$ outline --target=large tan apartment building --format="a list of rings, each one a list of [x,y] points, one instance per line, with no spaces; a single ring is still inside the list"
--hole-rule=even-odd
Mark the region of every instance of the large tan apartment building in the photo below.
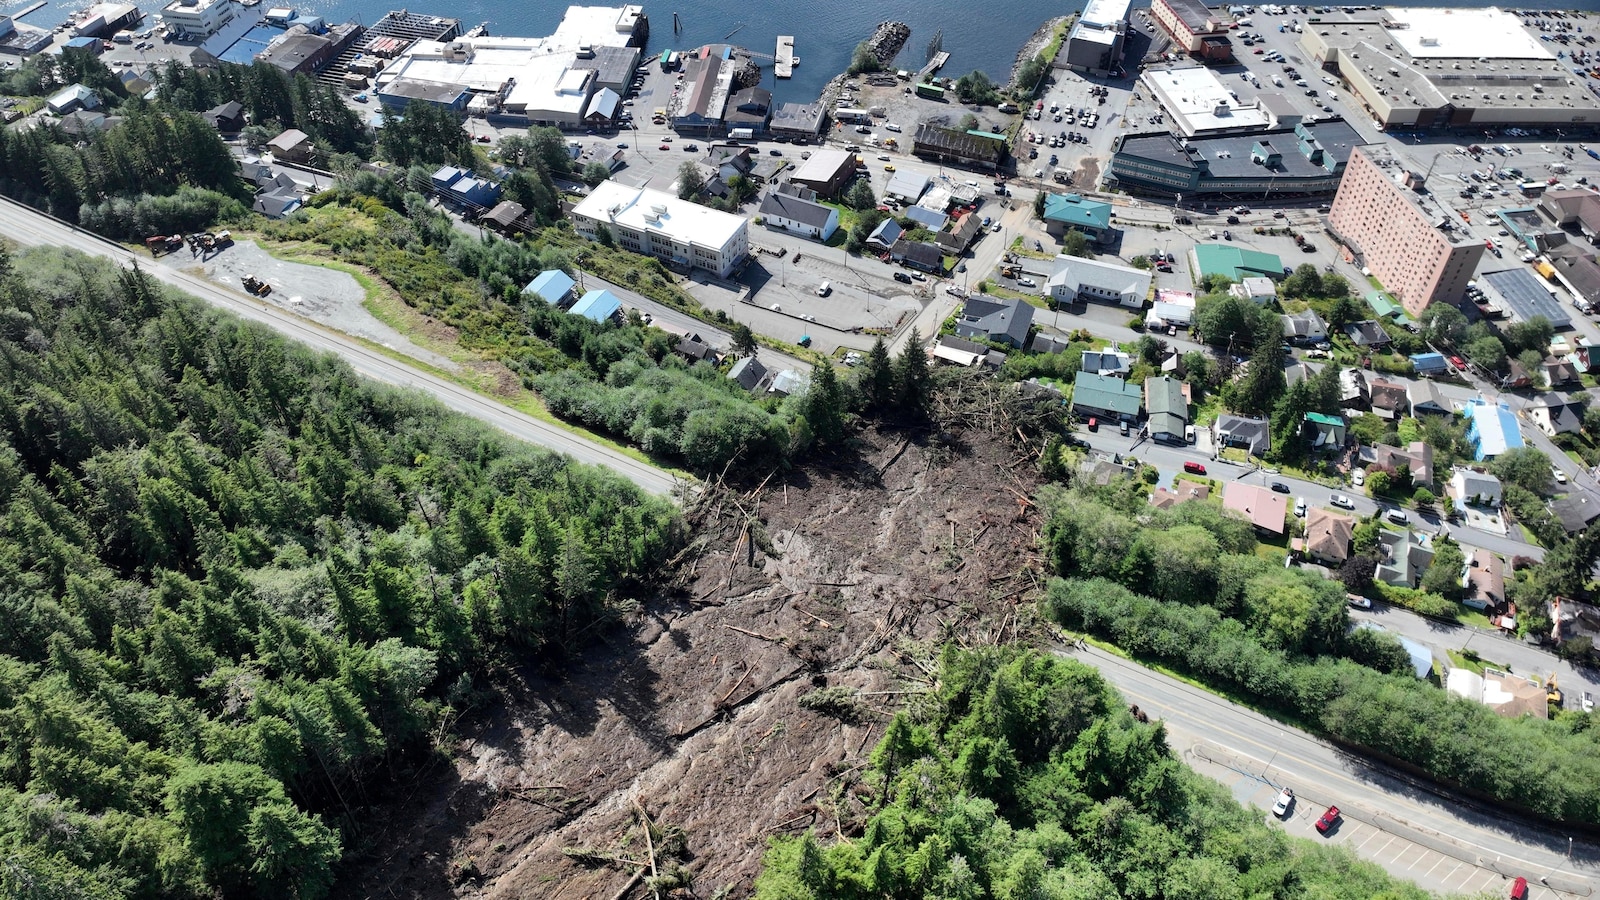
[[[1328,217],[1333,232],[1360,254],[1362,263],[1415,317],[1432,302],[1455,302],[1462,297],[1485,248],[1467,233],[1457,213],[1426,188],[1423,175],[1410,169],[1385,145],[1358,146],[1350,156]]]

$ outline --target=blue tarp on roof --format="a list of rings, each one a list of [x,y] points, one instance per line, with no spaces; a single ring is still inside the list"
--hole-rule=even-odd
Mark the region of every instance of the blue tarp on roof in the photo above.
[[[1411,355],[1409,358],[1416,370],[1420,374],[1428,374],[1448,371],[1450,365],[1442,354],[1435,352]]]
[[[597,322],[607,322],[621,310],[621,300],[605,289],[588,291],[571,309],[571,313],[589,318]]]

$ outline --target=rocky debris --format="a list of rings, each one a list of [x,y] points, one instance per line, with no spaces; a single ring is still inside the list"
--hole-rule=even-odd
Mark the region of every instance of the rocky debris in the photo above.
[[[886,21],[879,24],[872,35],[866,42],[869,50],[883,66],[888,67],[904,46],[911,33],[909,25],[900,22]]]
[[[736,91],[751,87],[760,87],[762,79],[762,70],[746,51],[736,54],[737,61],[732,83],[733,89]]]

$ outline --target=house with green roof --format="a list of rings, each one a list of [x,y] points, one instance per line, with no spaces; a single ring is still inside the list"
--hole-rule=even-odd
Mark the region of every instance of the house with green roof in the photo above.
[[[1131,423],[1137,420],[1142,407],[1142,391],[1138,385],[1131,384],[1118,377],[1087,372],[1082,372],[1076,378],[1072,400],[1073,413],[1084,420],[1092,417],[1113,421],[1123,421]]]
[[[1344,447],[1346,440],[1346,422],[1341,416],[1309,412],[1304,415],[1304,427],[1313,452],[1337,452]]]
[[[1062,194],[1046,194],[1043,217],[1047,232],[1060,239],[1068,230],[1080,231],[1094,241],[1100,241],[1108,230],[1112,211],[1111,204],[1086,198],[1076,193]]]
[[[1186,427],[1188,423],[1188,402],[1184,392],[1185,383],[1168,375],[1146,378],[1144,383],[1145,403],[1148,415],[1146,429],[1152,440],[1166,443],[1187,444]]]
[[[1276,279],[1285,277],[1281,259],[1277,255],[1248,249],[1231,244],[1206,243],[1197,245],[1190,251],[1191,271],[1197,280],[1210,275],[1221,275],[1237,283],[1248,276],[1260,276]]]
[[[1408,321],[1409,319],[1403,306],[1390,295],[1383,291],[1374,291],[1366,295],[1365,300],[1374,311],[1376,318],[1380,319],[1388,319],[1398,322]]]

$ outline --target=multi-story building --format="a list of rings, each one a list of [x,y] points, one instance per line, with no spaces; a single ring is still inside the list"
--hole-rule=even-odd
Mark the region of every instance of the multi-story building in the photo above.
[[[235,18],[242,8],[236,0],[173,0],[163,8],[161,19],[168,27],[198,38],[210,37]]]
[[[610,180],[602,182],[571,212],[576,231],[587,238],[597,239],[601,226],[607,229],[615,242],[624,249],[656,257],[681,270],[700,269],[725,278],[748,256],[748,220],[680,199],[676,195],[645,188],[634,188]]]
[[[1131,0],[1089,0],[1054,61],[1056,67],[1104,74],[1120,68],[1127,28],[1127,18]]]
[[[1227,20],[1221,13],[1208,7],[1200,0],[1155,0],[1151,5],[1151,14],[1171,38],[1176,47],[1188,53],[1198,55],[1203,58],[1224,61],[1231,59],[1233,55]]]
[[[1426,189],[1424,175],[1410,170],[1385,144],[1358,147],[1349,160],[1329,214],[1330,229],[1361,255],[1361,263],[1402,303],[1408,313],[1417,317],[1430,303],[1459,301],[1485,249],[1483,243],[1465,231],[1457,213]]]
[[[1183,197],[1197,197],[1217,194],[1268,201],[1288,196],[1327,194],[1337,189],[1351,151],[1365,140],[1341,118],[1316,123],[1302,122],[1294,126],[1243,133],[1184,138],[1167,132],[1120,135],[1114,139],[1112,161],[1104,180],[1105,186],[1139,194]]]

